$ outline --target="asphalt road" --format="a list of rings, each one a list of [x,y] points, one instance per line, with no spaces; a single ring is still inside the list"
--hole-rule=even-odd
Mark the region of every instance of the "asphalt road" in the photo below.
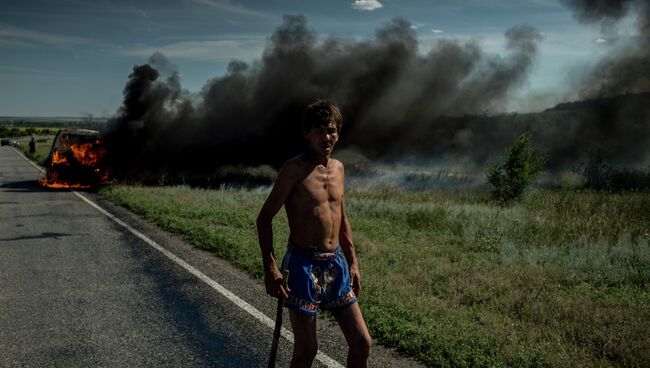
[[[13,149],[5,146],[0,148],[0,367],[265,367],[273,330],[205,282],[206,278],[219,284],[265,315],[274,318],[275,300],[265,296],[262,285],[226,262],[187,244],[177,236],[163,231],[121,208],[106,202],[93,193],[43,189],[38,186],[39,170]],[[345,340],[334,323],[322,319],[319,323],[319,349],[327,358],[345,363]],[[421,365],[376,345],[371,352],[371,367],[416,367]],[[95,203],[205,276],[202,280],[139,237],[83,200],[82,196]],[[278,367],[289,366],[291,343],[282,337],[278,354]],[[317,361],[315,367],[336,366]],[[290,328],[285,314],[285,328]]]

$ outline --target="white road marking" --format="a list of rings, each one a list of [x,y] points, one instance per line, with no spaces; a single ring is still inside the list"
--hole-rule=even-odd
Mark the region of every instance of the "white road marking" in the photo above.
[[[262,323],[273,330],[275,327],[275,322],[257,309],[206,275],[177,256],[161,246],[151,239],[112,214],[81,194],[76,191],[72,190],[74,194],[106,216],[142,240],[196,277],[201,280]],[[316,355],[316,359],[328,367],[333,368],[345,368],[340,363],[319,350]],[[295,336],[287,329],[281,327],[281,335],[293,344]],[[44,172],[45,170],[31,161],[20,152],[16,150],[21,156],[40,171]]]
[[[41,167],[36,164],[25,156],[21,151],[14,147],[11,147],[14,151],[22,157],[28,162],[36,168],[41,172],[45,172],[45,170]]]

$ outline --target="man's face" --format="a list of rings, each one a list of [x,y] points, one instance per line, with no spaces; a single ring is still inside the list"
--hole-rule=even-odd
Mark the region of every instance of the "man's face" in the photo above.
[[[334,146],[337,143],[339,136],[338,128],[334,122],[330,122],[329,124],[311,128],[310,130],[305,132],[304,134],[307,141],[309,150],[319,155],[328,157],[332,154]]]

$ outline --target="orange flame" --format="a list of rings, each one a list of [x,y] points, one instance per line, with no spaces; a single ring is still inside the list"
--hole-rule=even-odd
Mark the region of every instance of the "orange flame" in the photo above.
[[[94,143],[80,144],[72,144],[71,149],[76,160],[85,165],[89,166],[93,165],[101,158],[105,155],[105,149],[99,145],[99,141]],[[97,145],[97,147],[94,146]]]
[[[65,164],[67,163],[67,161],[66,157],[60,154],[59,153],[58,149],[55,148],[52,153],[52,165],[56,165]]]
[[[96,183],[108,181],[109,170],[104,166],[102,160],[107,152],[99,139],[94,142],[83,144],[73,144],[69,146],[63,146],[61,151],[55,148],[52,152],[51,161],[44,176],[38,181],[42,186],[53,188],[88,188],[92,185],[83,182],[90,181]]]

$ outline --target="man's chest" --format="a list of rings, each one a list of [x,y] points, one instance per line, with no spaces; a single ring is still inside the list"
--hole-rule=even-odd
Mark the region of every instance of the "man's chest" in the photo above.
[[[311,173],[300,182],[296,186],[295,194],[300,197],[303,197],[312,201],[323,202],[340,202],[342,199],[344,191],[343,178],[339,175],[326,174],[316,171]]]

